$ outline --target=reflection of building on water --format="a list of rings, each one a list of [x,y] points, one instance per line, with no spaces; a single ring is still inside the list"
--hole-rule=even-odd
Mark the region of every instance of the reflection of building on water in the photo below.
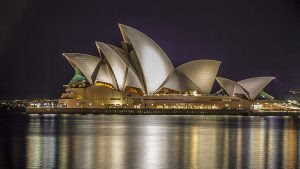
[[[296,158],[298,154],[298,158],[299,156],[298,151],[300,150],[295,147],[299,147],[297,145],[299,142],[295,141],[297,140],[296,124],[292,121],[295,119],[287,118],[285,120],[283,134],[285,137],[283,137],[283,145],[287,145],[288,146],[283,146],[283,153],[286,154],[282,159],[283,163],[283,165],[282,163],[283,168],[289,168],[287,169],[297,168],[297,162],[299,162],[299,159]],[[299,166],[298,167],[299,169]]]
[[[167,142],[164,141],[164,139],[167,139],[163,132],[161,131],[165,130],[162,127],[153,125],[148,125],[146,124],[143,128],[143,132],[145,133],[146,137],[145,141],[144,142],[140,142],[143,153],[138,160],[140,159],[142,165],[138,168],[145,168],[143,169],[154,168],[165,168],[167,167],[167,163],[163,162],[168,159],[165,155],[168,150],[166,150],[167,146]],[[156,137],[159,133],[160,137]]]
[[[30,120],[28,131],[30,132],[26,139],[27,148],[26,149],[26,154],[27,160],[26,165],[27,163],[27,168],[41,168],[41,160],[42,156],[41,155],[42,152],[41,145],[42,147],[40,134],[41,132],[41,124],[40,119],[36,117],[35,119],[35,117]]]
[[[69,137],[65,135],[61,135],[60,137],[59,135],[58,142],[60,144],[56,145],[58,146],[58,150],[60,150],[57,155],[58,155],[58,160],[59,158],[57,165],[58,163],[58,168],[65,169],[69,168],[68,167],[68,162],[69,152],[70,154],[69,149]],[[60,128],[63,130],[66,128]]]
[[[42,118],[43,122],[40,121],[42,120],[38,117],[33,117],[30,122],[29,128],[28,130],[33,133],[29,133],[27,137],[27,168],[55,168],[56,162],[56,137],[50,134],[44,134],[44,133],[46,129],[46,133],[50,132],[49,131],[54,133],[54,121],[55,121],[52,117],[48,117]]]
[[[131,27],[119,23],[119,27],[123,38],[122,44],[122,48],[100,42],[96,42],[100,57],[77,53],[65,53],[63,54],[75,70],[75,75],[65,87],[65,91],[59,100],[58,107],[75,108],[139,108],[143,109],[147,108],[152,109],[231,109],[246,110],[253,109],[257,110],[266,109],[289,109],[295,107],[289,106],[268,106],[255,104],[256,100],[260,100],[276,102],[273,97],[263,91],[264,87],[275,77],[259,77],[251,78],[239,81],[235,81],[219,77],[216,78],[221,62],[214,60],[196,60],[185,63],[175,68],[166,54],[151,38],[141,32]],[[222,89],[213,95],[211,89],[216,79]]]
[[[216,168],[216,152],[217,154],[216,145],[217,141],[216,132],[216,128],[209,127],[209,126],[202,125],[200,126],[193,126],[191,129],[192,146],[190,151],[192,159],[192,164],[194,164],[194,167],[198,166],[202,164],[203,167],[200,168]],[[210,140],[208,143],[206,139]],[[199,149],[197,150],[193,149],[195,148]],[[213,145],[215,146],[210,146]]]
[[[289,154],[288,157],[288,161],[290,161],[287,165],[289,166],[285,168],[295,168],[296,164],[296,161],[298,161],[298,159],[296,159],[296,155],[297,151],[295,144],[297,144],[297,142],[295,142],[295,128],[294,123],[289,122],[288,125],[288,154]],[[287,148],[286,146],[285,148]]]
[[[298,143],[299,137],[298,127],[293,118],[245,117],[219,116],[199,117],[188,117],[172,116],[173,119],[168,119],[169,116],[141,116],[135,116],[120,118],[120,116],[96,117],[100,119],[94,120],[96,116],[85,116],[79,120],[77,120],[67,117],[63,119],[39,116],[31,116],[26,143],[26,160],[27,168],[148,168],[167,168],[170,166],[181,168],[276,168],[281,165],[284,168],[296,168],[299,164],[297,157],[299,157]]]
[[[250,161],[249,163],[250,167],[248,168],[264,168],[264,161],[265,161],[264,157],[265,145],[264,143],[265,135],[264,131],[265,132],[263,127],[260,128],[252,126],[256,123],[251,123],[251,130],[249,130],[251,136],[249,142],[251,143],[249,146],[249,152],[254,158],[250,158],[249,161]],[[264,126],[264,119],[262,118],[258,118],[258,122],[260,123],[260,126]]]

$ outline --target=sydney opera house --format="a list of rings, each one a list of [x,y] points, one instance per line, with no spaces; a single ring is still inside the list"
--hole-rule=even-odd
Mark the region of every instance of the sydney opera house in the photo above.
[[[185,63],[175,68],[166,53],[153,40],[143,33],[129,26],[119,24],[120,31],[122,35],[121,48],[116,46],[100,42],[95,42],[99,52],[99,56],[93,56],[85,54],[75,53],[65,53],[63,54],[75,71],[75,75],[68,84],[64,86],[66,88],[59,101],[59,106],[69,108],[130,108],[153,109],[250,109],[259,104],[261,100],[270,101],[274,98],[262,90],[275,78],[273,77],[259,77],[251,78],[239,81],[235,81],[217,76],[221,62],[216,60],[196,60]],[[216,93],[211,93],[212,87],[216,80],[221,89]]]

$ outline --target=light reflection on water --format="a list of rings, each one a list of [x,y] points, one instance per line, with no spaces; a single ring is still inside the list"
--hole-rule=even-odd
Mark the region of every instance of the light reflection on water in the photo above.
[[[43,116],[35,115],[13,119],[10,117],[0,118],[0,151],[0,168],[106,168],[110,169],[115,168],[141,169],[170,168],[238,168],[242,169],[247,168],[299,168],[299,137],[300,119],[288,117],[257,117],[235,116],[129,116],[81,115],[57,115]]]

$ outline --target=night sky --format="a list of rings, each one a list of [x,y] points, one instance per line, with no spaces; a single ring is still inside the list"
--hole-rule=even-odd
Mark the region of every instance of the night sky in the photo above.
[[[73,77],[73,69],[61,54],[65,52],[75,52],[98,55],[94,41],[100,41],[120,46],[121,35],[117,26],[118,22],[131,26],[143,32],[157,42],[167,54],[176,67],[185,62],[197,59],[214,59],[222,61],[218,75],[235,80],[240,80],[251,77],[260,76],[273,76],[277,78],[266,89],[269,93],[277,97],[287,95],[290,88],[300,88],[300,2],[296,0],[252,0],[244,1],[240,0],[172,1],[158,1],[124,0],[116,1],[110,0],[84,1],[50,0],[46,1],[38,0],[5,0],[0,2],[0,70],[1,74],[0,89],[0,98],[58,98],[63,90],[63,86]],[[218,89],[219,85],[215,84],[214,90]]]

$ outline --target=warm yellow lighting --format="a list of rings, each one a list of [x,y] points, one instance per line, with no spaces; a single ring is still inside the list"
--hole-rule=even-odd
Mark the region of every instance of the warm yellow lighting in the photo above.
[[[77,95],[77,97],[75,98],[79,99],[83,99],[85,98],[81,95]]]
[[[106,87],[112,89],[114,89],[113,85],[112,85],[108,83],[101,82],[97,81],[95,84],[97,85],[95,86],[101,86]]]

